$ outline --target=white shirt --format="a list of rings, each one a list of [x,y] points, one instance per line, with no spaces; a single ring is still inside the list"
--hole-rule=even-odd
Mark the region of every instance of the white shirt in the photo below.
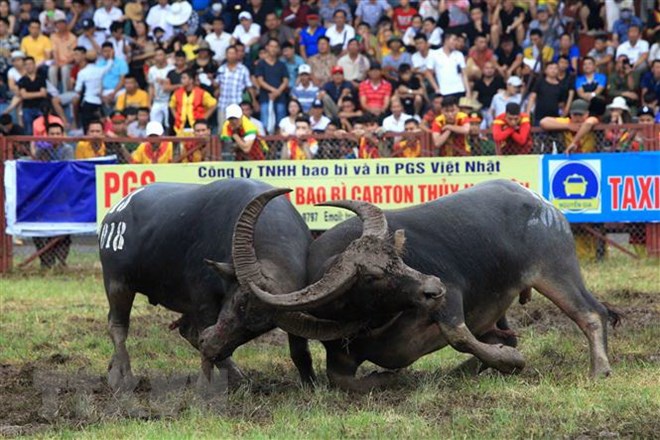
[[[168,74],[172,70],[174,70],[174,66],[168,64],[165,67],[161,68],[155,65],[151,66],[148,71],[147,80],[149,84],[154,86],[154,102],[161,103],[169,103],[170,93],[165,91],[162,85],[157,81],[160,79],[166,79]]]
[[[295,134],[296,127],[295,125],[295,121],[291,122],[290,118],[287,116],[280,121],[278,125],[281,135],[286,136],[294,136]]]
[[[326,29],[325,35],[330,41],[330,46],[342,45],[342,49],[346,49],[349,41],[355,37],[355,31],[353,27],[349,25],[345,24],[343,29],[341,32],[337,30],[336,25],[333,25]]]
[[[242,43],[247,47],[249,47],[249,42],[255,38],[259,38],[261,35],[261,26],[255,23],[252,23],[248,31],[245,30],[244,25],[238,24],[235,29],[231,36],[238,40]]]
[[[437,51],[430,56],[427,67],[433,70],[436,77],[436,81],[440,88],[440,93],[446,95],[465,92],[465,87],[462,80],[462,74],[458,71],[466,68],[464,55],[455,49],[448,56],[443,49]]]
[[[54,31],[54,24],[57,20],[62,19],[66,19],[66,16],[64,12],[58,9],[53,10],[53,15],[50,20],[49,25],[47,25],[48,13],[44,9],[39,15],[39,20],[41,24],[41,29],[43,33],[50,34]]]
[[[93,44],[91,39],[85,34],[81,34],[78,38],[77,42],[78,46],[84,47],[88,52],[96,50]],[[104,33],[94,33],[92,39],[101,47],[106,38]]]
[[[442,28],[436,27],[431,33],[430,35],[427,35],[427,40],[430,46],[440,46],[442,42],[442,38],[443,32]]]
[[[7,75],[8,79],[13,79],[15,83],[19,83],[18,82],[24,75],[18,72],[18,70],[14,67],[12,67],[8,70]]]
[[[363,54],[358,54],[355,60],[352,60],[348,54],[347,54],[338,59],[337,65],[344,69],[344,76],[347,81],[360,81],[364,80],[369,69],[370,62]]]
[[[227,48],[231,45],[231,35],[228,33],[223,31],[219,36],[215,32],[209,33],[204,39],[208,42],[211,49],[215,54],[213,59],[219,63],[221,63],[225,60],[226,56],[226,52]]]
[[[651,47],[649,52],[649,56],[647,61],[650,67],[654,60],[659,60],[660,58],[660,43],[654,43]]]
[[[411,26],[406,29],[406,30],[402,38],[403,44],[407,46],[414,46],[414,39],[418,32],[421,32],[421,29],[416,29]]]
[[[104,66],[100,66],[93,64],[89,64],[79,72],[77,78],[74,91],[80,94],[84,87],[85,91],[81,101],[91,104],[101,105],[102,103],[101,98],[103,77],[106,72],[110,70],[113,64],[113,60],[111,60]]]
[[[634,47],[632,46],[629,40],[619,45],[617,49],[616,55],[617,59],[620,55],[626,55],[629,59],[632,64],[636,63],[640,56],[645,53],[649,52],[649,45],[647,41],[639,39]]]
[[[324,115],[322,115],[320,119],[317,121],[314,120],[312,116],[310,116],[310,121],[312,131],[313,130],[322,130],[324,131],[331,121]]]
[[[413,118],[419,120],[418,116],[414,116],[403,113],[402,112],[397,120],[393,114],[387,117],[383,120],[382,127],[386,132],[390,132],[401,133],[405,131],[405,123],[408,119]]]
[[[421,52],[415,52],[411,57],[413,69],[418,69],[419,72],[423,72],[427,70],[429,62],[431,58],[433,53],[438,50],[429,50],[426,57],[422,56]]]
[[[258,135],[263,137],[264,135],[265,137],[266,133],[263,125],[260,120],[257,119],[253,117],[250,117],[249,119],[257,128]]]
[[[154,36],[153,35],[153,30],[155,27],[159,27],[163,29],[165,33],[163,37],[163,41],[169,40],[173,35],[173,29],[171,25],[167,22],[166,18],[170,8],[169,4],[163,7],[158,3],[150,8],[148,13],[146,17],[146,23],[148,24],[150,31],[150,35]]]
[[[115,54],[115,58],[128,62],[125,51],[125,47],[130,44],[129,40],[125,37],[118,41],[113,37],[109,37],[106,41],[112,42]]]
[[[103,41],[111,35],[110,28],[111,24],[115,21],[121,21],[123,15],[122,10],[116,7],[112,7],[109,12],[104,8],[100,8],[96,10],[93,16],[93,21],[96,27],[104,30],[97,30],[94,36],[98,35],[97,40],[103,37]]]

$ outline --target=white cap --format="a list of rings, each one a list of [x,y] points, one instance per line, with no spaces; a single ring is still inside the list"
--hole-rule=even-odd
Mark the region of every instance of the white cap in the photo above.
[[[239,21],[245,19],[252,20],[252,16],[249,12],[245,11],[244,11],[240,13],[238,19],[239,17]]]
[[[311,67],[307,64],[303,64],[298,67],[298,74],[301,74],[305,73],[307,74],[311,74]]]
[[[243,114],[241,107],[237,104],[232,104],[227,107],[226,112],[226,117],[227,119],[234,118],[241,118]]]
[[[146,135],[149,136],[153,135],[158,136],[162,136],[164,132],[164,129],[161,123],[157,121],[149,121],[146,127]]]
[[[16,51],[11,52],[11,59],[22,58],[24,59],[26,57],[25,53],[19,50],[14,50]]]
[[[612,109],[619,109],[625,111],[630,111],[630,109],[628,106],[624,97],[619,96],[614,98],[611,104],[607,106],[607,108]]]
[[[519,77],[514,75],[515,76],[511,76],[507,81],[507,84],[516,87],[522,86],[522,81]]]

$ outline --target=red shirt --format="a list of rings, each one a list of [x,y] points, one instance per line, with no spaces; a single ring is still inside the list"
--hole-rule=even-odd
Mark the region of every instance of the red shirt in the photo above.
[[[476,65],[481,69],[483,69],[486,62],[490,61],[494,61],[494,52],[489,48],[482,52],[478,51],[473,47],[468,54],[468,58],[472,58]]]
[[[410,26],[412,21],[413,16],[418,13],[416,9],[409,7],[407,12],[402,7],[398,7],[394,9],[393,15],[393,19],[395,27],[400,33],[404,33]]]
[[[374,86],[368,78],[359,84],[359,97],[366,97],[366,103],[368,107],[384,108],[385,100],[388,97],[392,94],[392,86],[388,81],[381,79],[379,86]]]
[[[520,154],[528,154],[532,151],[531,127],[529,114],[521,113],[520,115],[521,119],[517,130],[507,124],[505,117],[507,113],[502,113],[495,118],[492,128],[493,132],[493,139],[501,150],[500,153],[505,155]]]

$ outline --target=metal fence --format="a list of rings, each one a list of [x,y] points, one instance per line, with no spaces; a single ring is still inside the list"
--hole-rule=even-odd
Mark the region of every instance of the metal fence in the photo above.
[[[376,130],[363,133],[337,131],[313,136],[316,147],[315,159],[336,159],[360,157],[362,149],[376,150],[379,157],[422,157],[478,155],[504,155],[519,154],[523,151],[532,154],[562,154],[571,140],[571,134],[580,127],[573,127],[571,131],[546,132],[539,129],[532,129],[530,144],[525,148],[509,143],[496,144],[490,131],[472,130],[467,136],[451,139],[447,146],[438,148],[434,145],[432,133],[426,130],[398,134],[386,133]],[[165,137],[156,139],[67,137],[53,138],[16,137],[0,138],[0,156],[3,161],[18,158],[49,161],[73,158],[84,149],[116,155],[120,163],[144,163],[158,163],[158,155],[146,159],[135,152],[147,141],[155,148],[171,148],[171,162],[184,162],[236,160],[236,145],[220,142],[217,136],[207,138],[185,138]],[[15,267],[21,270],[40,268],[47,269],[64,266],[73,266],[77,268],[95,268],[99,265],[95,236],[64,236],[44,238],[8,236],[0,233],[0,273]],[[660,256],[660,228],[657,224],[631,223],[598,224],[573,224],[578,252],[589,257],[602,258],[610,252],[622,252],[634,258],[647,255]],[[660,151],[660,127],[654,125],[628,124],[624,125],[599,125],[580,143],[584,152],[614,153],[619,152]],[[283,148],[291,142],[301,142],[298,138],[278,136],[267,136],[258,138],[267,160],[280,160]],[[4,209],[0,214],[0,225],[5,229]],[[4,186],[0,186],[0,198],[4,204]],[[4,182],[4,165],[0,171],[0,181]],[[14,265],[14,258],[20,261]]]

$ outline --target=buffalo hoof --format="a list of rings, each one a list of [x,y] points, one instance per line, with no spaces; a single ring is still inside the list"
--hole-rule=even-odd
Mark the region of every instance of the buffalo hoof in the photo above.
[[[592,379],[597,379],[609,377],[612,373],[612,371],[610,367],[605,367],[597,369],[596,369],[591,372],[591,375]]]
[[[112,390],[116,393],[132,392],[137,387],[139,380],[131,373],[130,367],[122,366],[114,362],[110,367],[108,375],[108,384]]]
[[[510,374],[515,373],[521,370],[525,367],[525,360],[521,353],[517,350],[515,348],[503,345],[499,345],[497,348],[497,352],[493,359],[489,360],[486,364],[491,367],[494,368],[503,373]]]

